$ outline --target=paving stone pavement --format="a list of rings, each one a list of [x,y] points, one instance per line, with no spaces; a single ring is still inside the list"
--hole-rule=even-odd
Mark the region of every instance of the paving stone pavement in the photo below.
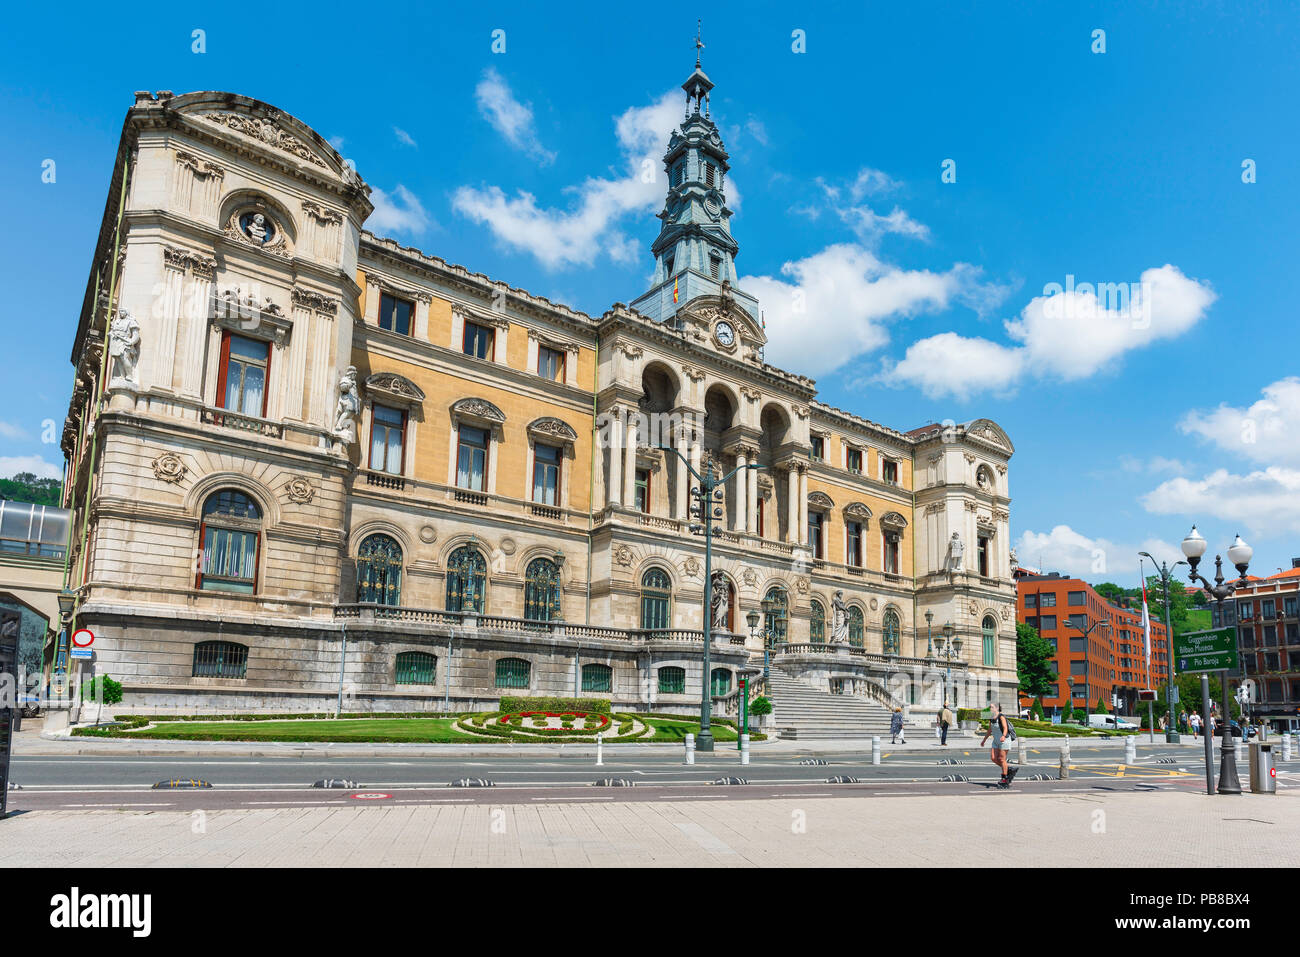
[[[1293,867],[1300,864],[1300,791],[1274,795],[1214,796],[1186,792],[1033,794],[996,792],[942,797],[835,798],[564,803],[520,805],[453,804],[223,810],[203,813],[119,810],[24,812],[0,823],[0,867],[204,867],[725,866],[1040,866],[1127,867],[1178,866]]]

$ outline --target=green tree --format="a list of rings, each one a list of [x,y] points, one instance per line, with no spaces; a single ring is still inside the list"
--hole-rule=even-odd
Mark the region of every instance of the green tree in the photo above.
[[[123,689],[121,683],[105,675],[81,685],[81,697],[83,701],[88,700],[98,702],[99,706],[95,724],[99,724],[104,704],[117,704],[121,702],[123,697]]]
[[[1016,625],[1018,679],[1021,693],[1035,698],[1056,691],[1058,678],[1054,664],[1054,653],[1051,644],[1041,637],[1037,629],[1018,621]]]
[[[0,479],[0,498],[20,502],[58,507],[61,483],[56,479],[38,479],[34,473],[21,472],[8,479]]]
[[[1118,603],[1120,599],[1130,597],[1130,591],[1110,582],[1105,582],[1093,586],[1094,590],[1104,598],[1110,601]]]
[[[1097,703],[1094,709],[1094,713],[1099,713],[1103,714],[1107,713],[1107,708],[1102,697],[1099,696]]]

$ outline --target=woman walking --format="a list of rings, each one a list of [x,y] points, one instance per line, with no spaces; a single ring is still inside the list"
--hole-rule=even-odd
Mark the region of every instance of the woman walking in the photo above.
[[[902,708],[896,707],[891,718],[891,744],[900,743],[906,743],[904,730]]]

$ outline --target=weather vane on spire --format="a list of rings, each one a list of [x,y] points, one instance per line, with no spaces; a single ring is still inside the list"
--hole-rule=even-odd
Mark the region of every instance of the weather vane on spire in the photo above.
[[[701,20],[697,18],[697,35],[695,43],[697,50],[697,58],[696,67],[699,68],[701,64],[700,61],[700,52],[705,46],[702,40],[702,25]]]

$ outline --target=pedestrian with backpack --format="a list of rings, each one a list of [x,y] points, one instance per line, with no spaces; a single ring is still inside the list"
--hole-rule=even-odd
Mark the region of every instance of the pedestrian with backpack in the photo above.
[[[981,742],[981,748],[992,735],[991,761],[1001,769],[1000,787],[1009,786],[1019,768],[1008,768],[1008,744],[1016,739],[1014,729],[1003,713],[1000,704],[994,702],[990,706],[992,716],[988,729]]]

